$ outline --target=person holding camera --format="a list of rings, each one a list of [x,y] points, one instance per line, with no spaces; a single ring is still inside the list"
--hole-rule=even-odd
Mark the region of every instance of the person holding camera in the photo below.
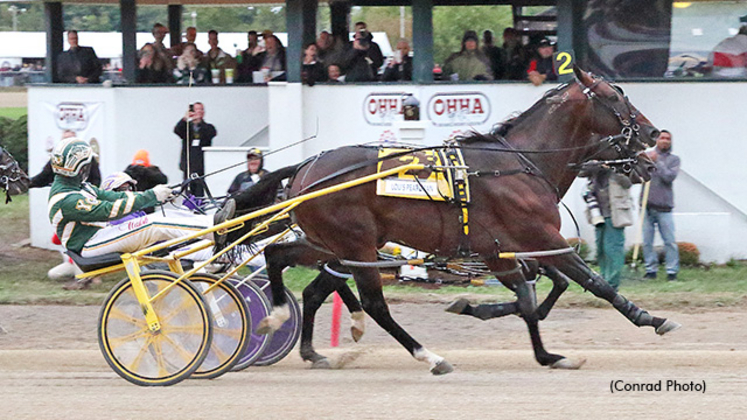
[[[598,162],[593,161],[586,164],[579,176],[589,178],[589,187],[584,196],[587,206],[587,220],[595,226],[597,257],[597,261],[603,278],[617,291],[619,287],[621,274],[625,263],[625,241],[624,228],[633,224],[633,204],[630,190],[632,183],[628,177],[617,173],[607,166]]]
[[[384,60],[380,48],[376,43],[372,41],[372,35],[367,30],[364,22],[358,22],[355,26],[356,30],[353,41],[350,47],[341,54],[342,69],[345,74],[345,82],[364,82],[377,80],[378,70],[383,64]]]
[[[410,81],[412,78],[412,57],[409,56],[409,52],[410,48],[409,43],[406,39],[400,39],[397,43],[397,49],[394,51],[393,56],[389,63],[385,69],[382,79],[384,81]]]
[[[197,102],[189,106],[189,112],[182,119],[178,121],[174,129],[174,133],[182,139],[182,149],[180,163],[180,169],[184,174],[184,178],[188,179],[193,172],[200,176],[204,175],[204,158],[203,147],[208,147],[212,145],[212,140],[217,136],[217,131],[215,127],[204,120],[205,109],[203,103]],[[202,197],[204,193],[201,182],[192,182],[189,187],[190,193],[197,197]]]

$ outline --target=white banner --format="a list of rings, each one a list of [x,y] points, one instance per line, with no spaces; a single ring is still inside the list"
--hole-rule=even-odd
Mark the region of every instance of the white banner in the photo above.
[[[77,137],[87,141],[98,155],[102,158],[102,147],[106,147],[104,140],[105,129],[104,102],[43,102],[43,112],[39,115],[40,121],[38,127],[45,139],[45,149],[49,151],[61,140],[63,132],[67,130],[73,131]]]

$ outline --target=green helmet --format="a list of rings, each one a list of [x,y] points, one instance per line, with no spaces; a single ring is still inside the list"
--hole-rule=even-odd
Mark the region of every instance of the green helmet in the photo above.
[[[67,177],[76,177],[81,174],[81,169],[90,163],[93,158],[93,152],[91,147],[84,141],[77,138],[69,138],[63,140],[56,146],[52,152],[51,165],[54,173]]]

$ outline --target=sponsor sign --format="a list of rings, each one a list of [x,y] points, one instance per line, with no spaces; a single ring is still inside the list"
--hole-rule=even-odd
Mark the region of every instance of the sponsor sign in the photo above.
[[[85,104],[77,103],[68,103],[65,102],[57,104],[56,119],[57,127],[63,130],[71,130],[76,132],[84,130],[87,128],[90,118],[89,113]]]
[[[490,116],[491,110],[489,99],[483,94],[478,92],[465,92],[461,93],[438,93],[429,99],[427,111],[428,117],[435,126],[480,125],[486,122]]]
[[[403,97],[406,95],[403,91],[398,93],[373,93],[368,95],[364,101],[364,115],[367,122],[372,125],[391,125],[393,121],[402,120],[402,107]]]

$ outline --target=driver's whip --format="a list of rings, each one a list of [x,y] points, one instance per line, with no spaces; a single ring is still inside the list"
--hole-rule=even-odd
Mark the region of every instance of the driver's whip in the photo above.
[[[652,182],[648,181],[644,183],[641,207],[639,214],[639,221],[636,234],[636,240],[634,246],[631,267],[633,270],[637,271],[637,259],[639,251],[642,241],[642,236],[643,226],[646,210],[647,203],[650,190],[650,183]]]

